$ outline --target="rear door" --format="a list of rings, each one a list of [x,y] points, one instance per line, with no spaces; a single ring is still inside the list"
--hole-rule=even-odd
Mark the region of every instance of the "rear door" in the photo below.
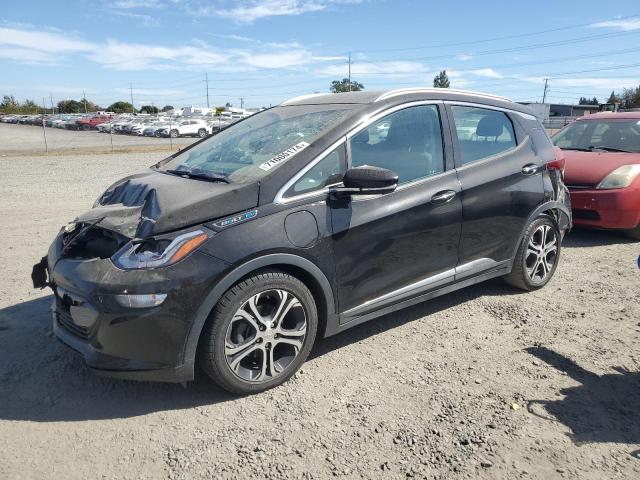
[[[532,141],[514,117],[517,113],[482,105],[446,102],[454,139],[455,163],[462,190],[462,227],[459,266],[457,270],[457,280],[498,266],[512,257],[521,232],[529,216],[544,200],[543,178],[542,173],[544,166],[536,155]]]
[[[373,119],[371,123],[348,137],[349,164],[353,167],[366,165],[387,168],[399,175],[399,185],[395,192],[385,195],[353,196],[349,199],[330,201],[331,217],[341,319],[343,323],[451,282],[457,262],[461,220],[460,189],[453,163],[446,163],[452,153],[448,129],[442,127],[442,103],[423,103],[397,107]]]

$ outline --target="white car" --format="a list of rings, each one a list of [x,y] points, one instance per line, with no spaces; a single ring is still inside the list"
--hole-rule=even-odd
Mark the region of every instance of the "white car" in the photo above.
[[[171,136],[173,138],[180,136],[196,136],[203,138],[211,134],[212,130],[205,120],[192,119],[190,120],[182,120],[173,125],[162,128],[157,131],[157,135],[165,137]]]
[[[147,126],[143,129],[142,135],[147,136],[159,136],[158,133],[159,129],[168,128],[172,125],[179,123],[176,121],[172,122],[164,121],[159,121],[151,124]]]

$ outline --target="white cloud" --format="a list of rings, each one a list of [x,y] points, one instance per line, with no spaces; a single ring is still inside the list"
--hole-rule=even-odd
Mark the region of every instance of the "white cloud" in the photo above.
[[[159,0],[117,0],[108,2],[107,6],[111,8],[120,9],[129,9],[152,8],[163,8],[164,4]]]
[[[457,55],[456,58],[461,61],[467,61],[473,59],[473,55],[470,53],[464,53]]]
[[[610,28],[625,31],[629,31],[636,30],[640,29],[640,18],[632,18],[630,19],[626,19],[612,20],[604,21],[592,24],[591,27],[600,28]]]
[[[339,56],[317,56],[296,42],[284,43],[257,43],[249,48],[221,49],[195,38],[181,46],[164,46],[160,44],[130,43],[112,39],[101,42],[89,42],[56,32],[40,31],[32,29],[0,28],[0,58],[30,64],[52,65],[63,64],[71,58],[79,58],[87,59],[108,69],[128,71],[139,70],[170,70],[187,69],[200,71],[214,67],[219,71],[232,72],[263,69],[294,69],[305,65],[318,64],[346,59]]]
[[[94,48],[93,44],[69,37],[61,33],[11,28],[0,28],[0,46],[18,47],[45,53],[56,54],[88,51]]]
[[[499,79],[503,78],[503,75],[491,68],[484,68],[482,69],[478,69],[472,70],[469,72],[480,77],[491,78]]]
[[[178,69],[185,65],[206,67],[223,64],[228,59],[226,55],[214,52],[205,48],[189,46],[177,47],[165,47],[153,45],[125,43],[111,40],[87,56],[93,61],[106,67],[118,70],[135,70],[148,69],[163,70]]]
[[[229,19],[239,23],[252,23],[256,20],[269,17],[284,16],[295,16],[307,13],[321,11],[326,9],[332,5],[350,3],[361,3],[362,0],[238,0],[231,6],[226,8],[218,4],[198,7],[194,13],[202,15],[216,16]]]

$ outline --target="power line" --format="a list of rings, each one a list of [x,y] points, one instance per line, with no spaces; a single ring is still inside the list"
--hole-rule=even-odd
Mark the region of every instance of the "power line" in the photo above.
[[[494,37],[477,40],[451,43],[439,44],[424,46],[410,47],[390,49],[374,49],[356,50],[355,53],[380,53],[387,52],[412,51],[426,49],[452,47],[471,45],[475,45],[479,43],[487,43],[497,41],[533,36],[591,26],[597,22],[592,22],[577,24],[532,32]],[[640,13],[623,17],[615,17],[604,21],[617,21],[633,19],[640,17]]]

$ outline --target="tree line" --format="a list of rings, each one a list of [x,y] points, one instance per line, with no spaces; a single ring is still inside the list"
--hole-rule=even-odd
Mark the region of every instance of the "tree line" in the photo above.
[[[4,95],[0,104],[0,112],[8,114],[33,114],[44,113],[48,114],[55,113],[67,114],[90,113],[100,111],[105,111],[117,113],[141,113],[156,114],[160,112],[166,112],[174,109],[172,105],[166,105],[161,108],[151,105],[145,105],[137,109],[129,102],[123,101],[115,102],[104,108],[86,99],[74,100],[72,99],[59,101],[53,108],[42,105],[38,105],[35,101],[28,99],[23,102],[19,102],[13,95]]]
[[[116,113],[142,113],[155,114],[172,110],[174,106],[166,105],[161,108],[151,105],[146,105],[136,109],[130,102],[118,101],[104,108],[86,99],[74,100],[60,100],[55,107],[51,108],[41,105],[30,99],[20,102],[12,95],[4,95],[0,107],[0,113],[15,114],[58,113],[68,114],[73,113],[89,113],[103,110]],[[621,93],[617,94],[613,90],[606,103],[619,103],[622,109],[640,108],[640,86],[633,88],[623,89]],[[330,92],[337,93],[364,90],[365,86],[361,83],[348,78],[344,78],[340,80],[333,80],[330,85]],[[433,78],[433,86],[437,88],[450,88],[450,81],[444,69]],[[595,96],[591,99],[580,96],[579,105],[599,105],[599,101]]]

